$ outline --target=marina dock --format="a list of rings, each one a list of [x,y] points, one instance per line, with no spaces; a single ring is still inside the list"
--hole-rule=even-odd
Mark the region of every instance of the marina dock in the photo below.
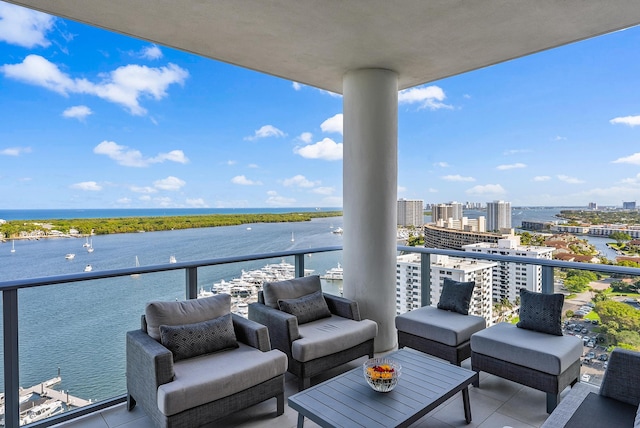
[[[76,397],[71,395],[67,392],[55,390],[52,386],[61,382],[61,377],[58,376],[34,386],[21,390],[21,395],[32,393],[38,394],[43,398],[49,398],[61,401],[68,406],[75,407],[82,407],[91,404],[91,401]]]

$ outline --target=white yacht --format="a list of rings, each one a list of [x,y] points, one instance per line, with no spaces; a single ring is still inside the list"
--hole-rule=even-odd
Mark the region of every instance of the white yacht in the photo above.
[[[75,254],[71,253],[69,253],[65,255],[65,259],[70,260],[74,259],[75,258]]]
[[[172,264],[177,263],[177,260],[175,256],[173,255],[171,255],[169,259],[169,263]]]
[[[27,411],[25,415],[20,418],[20,426],[26,425],[58,414],[64,411],[61,401],[57,400],[51,400],[39,405],[35,406]]]
[[[320,278],[328,281],[343,280],[343,269],[339,262],[338,266],[330,269],[326,271],[325,275],[320,276]]]
[[[84,272],[90,272],[92,271],[92,267],[91,264],[87,264],[84,269]]]
[[[330,233],[337,234],[341,234],[339,235],[343,234],[343,229],[340,227],[335,228],[337,229],[332,230],[332,232]]]

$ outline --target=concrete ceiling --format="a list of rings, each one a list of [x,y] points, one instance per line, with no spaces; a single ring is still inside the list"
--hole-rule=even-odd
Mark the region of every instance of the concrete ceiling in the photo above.
[[[640,3],[636,0],[53,0],[8,0],[13,3],[182,50],[338,93],[342,93],[342,78],[346,71],[363,68],[381,68],[395,70],[399,75],[399,90],[635,25],[640,23]]]

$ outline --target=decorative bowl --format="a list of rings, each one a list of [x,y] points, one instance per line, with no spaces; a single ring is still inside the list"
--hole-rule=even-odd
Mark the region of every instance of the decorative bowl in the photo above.
[[[389,392],[395,388],[401,375],[401,365],[397,362],[388,358],[373,358],[366,361],[363,365],[363,369],[364,377],[367,382],[375,391],[382,392]]]

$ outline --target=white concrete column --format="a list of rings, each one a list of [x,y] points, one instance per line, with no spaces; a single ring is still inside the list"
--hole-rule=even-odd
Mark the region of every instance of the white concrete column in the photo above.
[[[344,218],[343,249],[344,271],[343,292],[345,297],[358,301],[362,317],[372,319],[378,323],[378,335],[375,342],[375,352],[388,350],[396,345],[397,340],[394,322],[395,312],[397,197],[397,127],[398,105],[398,75],[393,71],[381,69],[363,69],[347,72],[343,81],[344,146],[343,167],[343,200]]]

